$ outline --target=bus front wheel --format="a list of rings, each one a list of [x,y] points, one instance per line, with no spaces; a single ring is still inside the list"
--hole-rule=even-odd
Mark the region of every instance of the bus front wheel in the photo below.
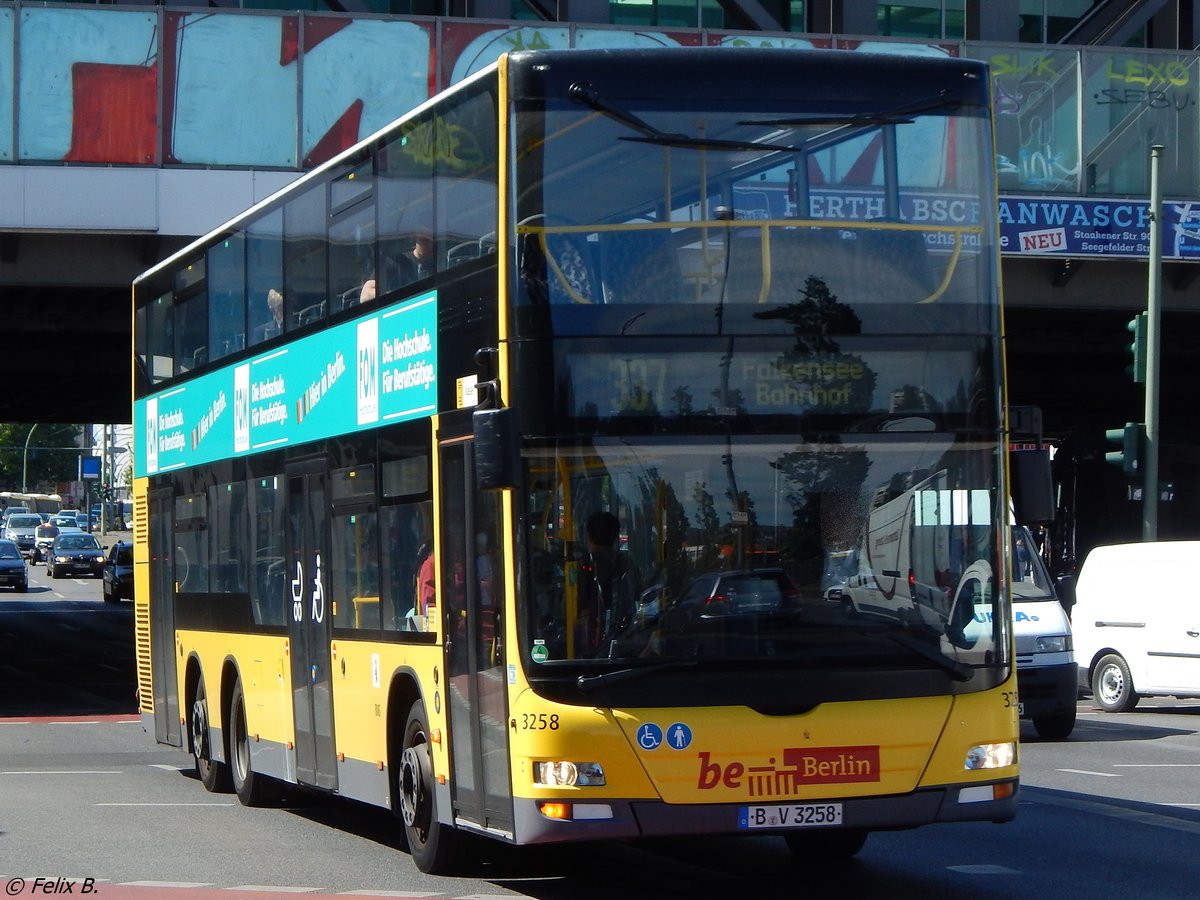
[[[411,856],[418,869],[426,874],[444,874],[452,867],[457,836],[452,827],[438,821],[434,791],[435,787],[424,703],[418,700],[410,709],[404,730],[403,747],[398,776],[399,804]]]
[[[196,687],[196,693],[191,715],[191,732],[192,748],[197,772],[203,785],[209,792],[226,792],[229,788],[230,777],[226,764],[211,759],[211,740],[212,734],[209,724],[208,708],[204,678],[201,674]]]

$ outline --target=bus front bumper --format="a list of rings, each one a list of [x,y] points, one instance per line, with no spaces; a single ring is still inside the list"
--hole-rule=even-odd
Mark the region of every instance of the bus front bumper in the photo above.
[[[650,800],[580,799],[568,804],[570,818],[550,818],[540,811],[545,801],[514,798],[516,843],[527,844],[566,841],[678,836],[692,834],[727,834],[732,835],[779,834],[792,829],[746,827],[743,813],[751,804],[672,804]],[[1019,786],[1015,779],[1000,781],[968,785],[922,789],[906,795],[843,798],[787,803],[773,799],[761,805],[790,807],[839,804],[841,809],[841,828],[873,830],[898,830],[936,823],[976,821],[1009,822],[1016,816]]]

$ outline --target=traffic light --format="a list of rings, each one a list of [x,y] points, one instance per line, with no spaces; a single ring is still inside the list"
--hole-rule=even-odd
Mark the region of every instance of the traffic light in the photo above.
[[[1106,441],[1120,447],[1122,449],[1105,452],[1105,461],[1121,467],[1124,475],[1133,476],[1140,474],[1142,445],[1145,427],[1139,423],[1127,423],[1123,428],[1109,429],[1105,431]]]
[[[1128,346],[1132,357],[1132,365],[1126,367],[1126,372],[1130,374],[1135,383],[1142,384],[1146,383],[1147,359],[1148,312],[1141,312],[1128,322],[1127,329],[1134,337],[1133,342]]]

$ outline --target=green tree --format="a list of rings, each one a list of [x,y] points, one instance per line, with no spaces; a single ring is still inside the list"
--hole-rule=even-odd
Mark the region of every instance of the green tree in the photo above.
[[[77,447],[81,426],[72,424],[0,423],[0,476],[12,490],[26,489],[31,492],[55,490],[59,482],[76,480],[78,473],[78,460],[81,451]]]

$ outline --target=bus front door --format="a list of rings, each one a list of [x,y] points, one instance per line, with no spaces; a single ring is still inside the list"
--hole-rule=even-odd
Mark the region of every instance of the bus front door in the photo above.
[[[500,493],[475,489],[473,446],[469,439],[443,443],[441,450],[441,585],[444,597],[447,686],[455,816],[501,833],[511,834],[513,827],[507,723],[507,686],[505,675],[503,629],[505,596],[502,559],[502,513]]]
[[[288,617],[295,737],[296,773],[299,783],[332,790],[337,788],[331,667],[331,617],[328,601],[328,579],[322,564],[328,565],[327,540],[329,514],[323,460],[318,464],[290,467],[287,472],[287,550],[290,609]]]

